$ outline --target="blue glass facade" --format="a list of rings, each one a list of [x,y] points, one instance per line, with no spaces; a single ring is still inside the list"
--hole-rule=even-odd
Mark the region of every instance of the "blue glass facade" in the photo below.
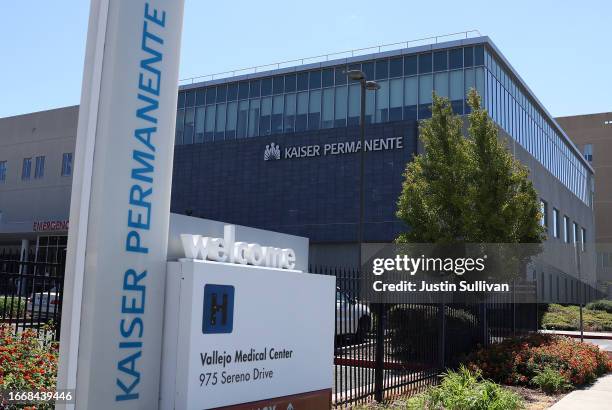
[[[197,84],[181,88],[178,98],[172,205],[172,211],[306,236],[317,242],[354,241],[357,235],[358,154],[286,159],[264,163],[264,151],[271,142],[284,148],[357,140],[360,106],[360,85],[347,79],[345,70],[359,69],[381,86],[376,92],[368,91],[366,102],[367,139],[401,137],[404,142],[403,149],[368,153],[366,168],[366,241],[391,241],[402,228],[395,216],[395,206],[401,187],[403,171],[417,149],[417,121],[430,117],[432,91],[449,98],[455,113],[467,115],[466,92],[474,87],[482,97],[484,105],[495,122],[584,204],[591,206],[591,171],[554,122],[488,40],[403,50],[333,62]]]

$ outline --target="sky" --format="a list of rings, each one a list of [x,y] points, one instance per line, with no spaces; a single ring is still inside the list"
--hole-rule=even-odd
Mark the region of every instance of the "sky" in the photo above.
[[[180,64],[180,79],[184,78],[317,55],[475,29],[490,37],[543,104],[554,117],[612,111],[612,1],[606,0],[523,0],[501,1],[441,0],[435,1],[391,0],[312,0],[302,3],[289,0],[279,1],[220,1],[186,0]],[[0,118],[14,115],[79,104],[89,5],[88,0],[0,0]]]

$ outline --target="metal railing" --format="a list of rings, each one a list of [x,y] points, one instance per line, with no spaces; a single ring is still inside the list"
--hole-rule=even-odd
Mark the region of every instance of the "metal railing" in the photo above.
[[[398,42],[332,53],[309,57],[283,61],[269,64],[250,67],[217,73],[191,77],[179,80],[179,85],[184,85],[193,84],[197,82],[208,81],[225,78],[230,78],[239,75],[253,74],[264,71],[283,68],[310,63],[317,63],[326,62],[331,59],[348,58],[378,52],[388,51],[403,46],[408,49],[411,46],[419,46],[433,44],[437,44],[440,40],[449,41],[453,39],[458,40],[482,36],[478,30],[465,31]]]

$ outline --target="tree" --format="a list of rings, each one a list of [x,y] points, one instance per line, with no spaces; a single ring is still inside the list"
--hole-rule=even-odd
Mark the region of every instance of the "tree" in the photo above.
[[[481,105],[477,92],[472,89],[468,96],[468,103],[471,109],[468,119],[467,137],[463,132],[464,119],[453,114],[449,100],[433,95],[432,118],[421,122],[420,134],[424,152],[407,165],[403,187],[398,202],[397,215],[410,229],[397,238],[397,243],[437,243],[442,244],[465,243],[541,243],[544,239],[544,230],[540,223],[540,214],[538,196],[528,176],[529,170],[510,153],[504,140],[499,138],[497,128]]]

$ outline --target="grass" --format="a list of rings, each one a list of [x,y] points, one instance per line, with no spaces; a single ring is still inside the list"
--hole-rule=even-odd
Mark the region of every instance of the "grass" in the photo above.
[[[555,304],[550,304],[542,319],[542,328],[550,330],[579,330],[579,306],[566,306]],[[585,331],[612,331],[612,314],[604,310],[596,310],[585,308],[583,311],[583,322]]]

